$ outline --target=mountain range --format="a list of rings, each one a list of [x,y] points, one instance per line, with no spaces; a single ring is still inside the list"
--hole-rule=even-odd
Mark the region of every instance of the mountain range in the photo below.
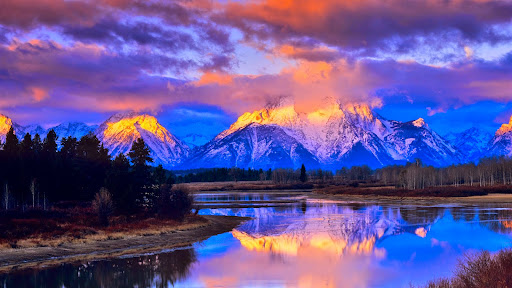
[[[222,167],[263,168],[297,168],[304,164],[310,168],[338,169],[343,166],[347,167],[366,164],[374,168],[413,161],[418,158],[428,165],[441,166],[476,161],[483,157],[504,155],[512,157],[512,117],[509,123],[502,125],[494,135],[489,135],[476,127],[459,133],[449,133],[443,137],[431,129],[422,118],[407,122],[403,122],[387,119],[374,112],[367,104],[342,104],[335,102],[313,112],[298,112],[293,104],[284,98],[259,110],[243,114],[230,127],[203,145],[186,144],[195,141],[183,141],[179,139],[162,126],[154,116],[132,112],[115,114],[98,126],[77,122],[63,123],[57,126],[45,129],[38,125],[23,126],[0,114],[0,141],[4,142],[6,134],[12,125],[19,138],[28,133],[33,136],[38,133],[43,138],[52,128],[60,139],[69,136],[79,138],[88,134],[95,134],[113,156],[129,151],[134,140],[140,137],[144,139],[150,150],[155,165],[162,164],[165,168],[184,169]],[[204,143],[200,135],[191,133],[184,138],[191,140],[198,139]]]

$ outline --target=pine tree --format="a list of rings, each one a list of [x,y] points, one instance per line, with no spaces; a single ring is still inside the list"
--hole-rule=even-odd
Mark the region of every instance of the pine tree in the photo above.
[[[65,159],[71,159],[75,157],[76,157],[77,153],[78,144],[78,140],[74,137],[68,136],[70,137],[63,138],[61,141],[61,149],[59,152],[62,158]]]
[[[153,160],[150,156],[150,151],[141,137],[134,142],[130,151],[128,155],[134,165],[133,167],[132,176],[133,185],[132,187],[138,201],[142,204],[146,200],[148,201],[148,205],[152,207],[156,193],[152,188],[151,174],[149,168],[147,164],[149,162],[153,162]]]
[[[4,165],[6,166],[6,171],[5,198],[5,202],[8,203],[10,199],[13,195],[15,199],[21,199],[21,193],[19,193],[21,189],[18,184],[21,182],[19,178],[21,173],[19,173],[20,167],[20,156],[19,158],[20,147],[18,139],[15,134],[13,127],[11,127],[6,135],[6,140],[3,149],[6,157]]]
[[[150,151],[149,149],[142,138],[138,138],[133,144],[128,154],[134,166],[146,166],[148,162],[152,164],[153,160],[150,156]]]
[[[112,166],[108,174],[107,185],[108,189],[112,193],[116,208],[119,212],[128,213],[135,211],[137,207],[137,196],[133,187],[133,178],[130,172],[130,162],[124,154],[120,153],[112,162]]]
[[[18,154],[19,150],[19,142],[17,137],[15,134],[13,127],[11,127],[6,135],[6,140],[3,146],[3,149],[8,156],[9,157],[13,157]]]
[[[28,133],[26,133],[21,143],[20,144],[20,149],[22,156],[23,157],[27,157],[32,153],[33,149],[33,142],[30,134]]]
[[[54,159],[56,155],[57,151],[57,142],[58,138],[54,130],[52,129],[51,129],[44,140],[42,147],[42,151],[45,155],[47,157]]]
[[[160,163],[155,169],[153,173],[153,176],[155,184],[159,185],[159,186],[165,183],[166,181],[166,171]]]
[[[306,169],[304,164],[302,164],[300,174],[300,181],[304,183],[305,182],[307,181]]]

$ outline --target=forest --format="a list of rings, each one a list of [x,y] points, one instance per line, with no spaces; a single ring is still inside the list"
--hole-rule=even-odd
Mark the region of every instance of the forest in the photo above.
[[[20,142],[11,127],[0,151],[0,183],[2,183],[2,197],[0,202],[4,210],[24,211],[28,209],[38,209],[47,210],[51,204],[60,203],[92,202],[94,208],[106,218],[110,213],[131,214],[144,210],[151,210],[169,213],[175,213],[168,211],[185,210],[179,215],[173,215],[179,218],[190,210],[192,199],[184,192],[173,198],[177,203],[169,203],[172,193],[179,193],[172,189],[173,176],[161,166],[155,168],[148,165],[152,160],[149,149],[141,138],[136,140],[127,156],[121,153],[113,159],[95,135],[87,135],[79,139],[69,137],[58,140],[55,132],[51,129],[43,141],[38,134],[33,138],[27,133]],[[165,205],[180,205],[179,209],[171,209]]]

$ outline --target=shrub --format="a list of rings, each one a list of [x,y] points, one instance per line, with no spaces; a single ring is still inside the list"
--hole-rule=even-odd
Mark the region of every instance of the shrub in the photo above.
[[[109,222],[109,217],[112,213],[114,208],[112,199],[111,195],[106,188],[101,188],[99,192],[95,196],[92,205],[93,209],[98,216],[100,224],[104,226],[108,226]]]
[[[453,279],[441,279],[429,282],[426,287],[433,288],[442,288],[446,287],[463,288],[496,287],[512,287],[512,250],[508,249],[505,249],[492,256],[488,251],[485,251],[474,254],[467,254],[460,260],[454,275]]]
[[[169,218],[182,221],[187,214],[191,211],[193,203],[193,198],[186,187],[182,185],[177,185],[172,189],[167,185],[162,185],[160,191],[158,202],[158,212],[160,216],[165,218]]]

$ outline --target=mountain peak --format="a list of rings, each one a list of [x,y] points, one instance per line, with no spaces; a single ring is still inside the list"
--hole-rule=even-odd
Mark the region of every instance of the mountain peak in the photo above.
[[[113,115],[98,128],[95,133],[96,135],[110,151],[111,155],[126,154],[131,148],[132,144],[136,139],[140,138],[144,139],[150,150],[156,164],[161,164],[168,167],[175,165],[188,155],[189,149],[187,146],[175,137],[166,129],[162,126],[154,116],[144,113],[140,114],[135,112],[125,112]]]
[[[500,136],[505,134],[511,131],[512,131],[512,115],[508,123],[502,124],[502,125],[496,132],[496,136]]]
[[[0,140],[4,141],[5,136],[9,131],[13,124],[11,119],[8,117],[4,115],[0,114],[0,138],[1,136]]]
[[[428,125],[423,118],[419,118],[416,120],[412,121],[412,124],[417,127],[420,128],[428,128]]]

